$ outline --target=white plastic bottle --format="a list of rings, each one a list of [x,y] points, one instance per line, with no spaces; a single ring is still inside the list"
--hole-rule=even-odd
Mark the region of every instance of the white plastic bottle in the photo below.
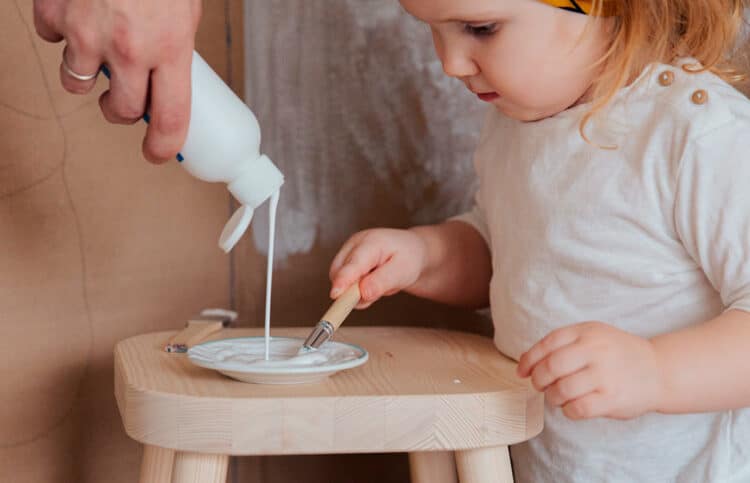
[[[250,225],[255,208],[279,191],[284,181],[283,175],[268,157],[260,153],[261,137],[259,123],[251,110],[224,82],[197,52],[193,51],[191,109],[189,126],[185,143],[176,158],[190,174],[204,181],[227,183],[229,191],[242,204],[223,228],[218,245],[226,252],[231,251]],[[109,78],[111,73],[104,65],[101,70]],[[143,120],[150,121],[147,113]]]
[[[229,191],[242,205],[232,216],[222,232],[219,242],[220,247],[226,252],[230,251],[248,228],[255,209],[279,190],[284,181],[283,175],[268,157],[260,153],[261,132],[259,124],[254,114],[242,100],[231,90],[198,53],[194,51],[192,66],[192,90],[190,123],[185,143],[177,158],[186,170],[194,176],[205,181],[227,183]]]

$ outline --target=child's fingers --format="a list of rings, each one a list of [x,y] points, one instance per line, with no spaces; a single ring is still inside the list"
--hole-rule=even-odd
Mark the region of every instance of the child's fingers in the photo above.
[[[331,297],[336,298],[342,292],[354,283],[357,282],[374,268],[378,266],[380,257],[379,250],[373,247],[369,247],[358,245],[353,249],[343,265],[334,276],[332,283]]]
[[[354,248],[354,244],[350,245],[344,245],[339,251],[332,262],[329,271],[329,279],[332,283],[337,279],[340,271],[344,265],[348,257],[351,253]]]
[[[597,383],[592,369],[587,368],[565,377],[561,378],[545,390],[545,401],[549,404],[555,406],[562,406],[573,400],[580,398],[589,393],[594,392],[597,388]]]
[[[545,391],[547,387],[560,379],[579,371],[588,365],[589,361],[586,351],[581,348],[581,344],[575,343],[571,343],[554,351],[535,365],[531,371],[531,380],[534,387],[539,391]]]
[[[368,308],[375,302],[373,301],[371,302],[362,302],[358,303],[355,307],[356,309],[361,310]]]
[[[360,285],[361,298],[363,303],[371,303],[386,295],[392,294],[398,292],[405,284],[403,278],[403,271],[401,267],[391,259],[376,270],[371,273],[361,280]]]
[[[329,271],[329,278],[332,282],[339,271],[345,263],[347,259],[355,247],[358,245],[361,238],[362,232],[360,232],[350,237],[341,247],[331,263]]]
[[[609,405],[606,396],[599,392],[591,392],[579,398],[572,400],[562,406],[563,413],[571,420],[576,420],[587,419],[606,416],[609,410]]]
[[[574,326],[555,330],[544,337],[521,356],[517,369],[517,374],[521,377],[526,377],[530,375],[533,370],[535,365],[545,358],[551,353],[578,340],[579,336],[578,329]]]
[[[363,274],[362,269],[357,266],[346,264],[337,273],[333,279],[330,294],[331,298],[336,298],[347,288],[358,280]]]

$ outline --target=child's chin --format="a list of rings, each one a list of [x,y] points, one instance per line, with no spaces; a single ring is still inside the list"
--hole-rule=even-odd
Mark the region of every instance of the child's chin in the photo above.
[[[505,116],[518,121],[525,122],[535,122],[550,117],[555,114],[546,114],[538,112],[516,109],[507,106],[503,106],[496,104],[492,104],[496,109]]]

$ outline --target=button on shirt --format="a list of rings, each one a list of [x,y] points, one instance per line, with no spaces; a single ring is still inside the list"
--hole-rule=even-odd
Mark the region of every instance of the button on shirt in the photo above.
[[[652,65],[633,84],[619,91],[609,106],[585,128],[593,146],[579,135],[579,124],[590,105],[578,105],[555,116],[535,122],[520,122],[503,116],[493,108],[487,116],[474,162],[480,183],[474,211],[458,217],[481,232],[491,249],[493,269],[490,293],[496,345],[501,352],[515,359],[553,329],[594,319],[643,337],[675,331],[713,318],[729,308],[750,311],[750,100],[712,73],[686,73],[681,66],[692,61],[687,58],[673,65]],[[571,422],[556,408],[546,406],[544,431],[531,441],[512,448],[514,470],[519,483],[652,482],[708,483],[750,482],[750,410],[680,415],[648,414],[625,422],[602,418]]]

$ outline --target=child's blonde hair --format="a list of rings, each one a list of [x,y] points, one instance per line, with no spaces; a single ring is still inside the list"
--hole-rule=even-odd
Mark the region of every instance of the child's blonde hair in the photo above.
[[[744,10],[750,6],[750,0],[593,0],[592,19],[600,16],[613,17],[610,47],[600,61],[604,68],[594,84],[592,92],[593,107],[583,118],[580,128],[582,136],[588,141],[584,131],[585,125],[595,114],[609,103],[618,90],[633,81],[652,62],[669,63],[679,56],[694,57],[701,65],[687,65],[682,68],[689,72],[712,71],[730,83],[739,83],[745,77],[738,65],[738,56],[747,53],[736,50],[744,22]]]

